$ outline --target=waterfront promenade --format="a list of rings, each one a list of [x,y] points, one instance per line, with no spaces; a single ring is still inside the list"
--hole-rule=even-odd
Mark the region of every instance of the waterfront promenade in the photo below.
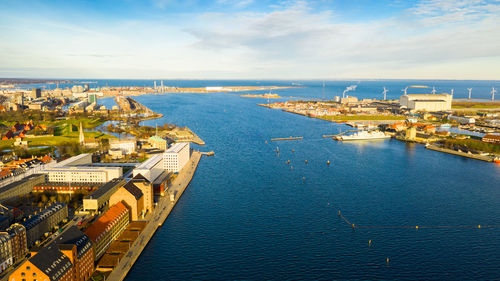
[[[107,279],[111,281],[119,281],[124,279],[129,271],[140,255],[143,250],[158,228],[158,227],[162,225],[187,187],[193,177],[202,154],[198,151],[193,151],[190,160],[180,172],[177,177],[171,184],[168,189],[168,194],[160,199],[151,216],[151,219],[130,248],[126,255],[120,261]],[[169,194],[174,194],[175,198],[172,202]]]

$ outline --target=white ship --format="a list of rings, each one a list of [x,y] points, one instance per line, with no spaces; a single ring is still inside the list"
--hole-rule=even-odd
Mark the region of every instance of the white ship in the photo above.
[[[336,139],[344,141],[363,140],[368,140],[383,139],[387,139],[391,137],[390,135],[386,135],[384,132],[376,131],[360,131],[350,135],[346,135],[340,136]]]

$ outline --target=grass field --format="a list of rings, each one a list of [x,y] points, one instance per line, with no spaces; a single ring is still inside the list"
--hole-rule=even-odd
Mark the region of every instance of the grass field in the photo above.
[[[498,108],[500,108],[500,102],[486,102],[458,101],[454,101],[452,104],[452,108],[461,109],[467,108],[476,109]]]

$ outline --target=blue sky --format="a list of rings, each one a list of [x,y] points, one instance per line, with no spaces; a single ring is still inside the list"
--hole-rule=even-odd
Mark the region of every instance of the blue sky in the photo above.
[[[183,0],[62,1],[0,0],[0,77],[79,78],[200,79],[372,79],[408,78],[423,79],[500,79],[500,0],[288,0],[277,1],[239,0]]]

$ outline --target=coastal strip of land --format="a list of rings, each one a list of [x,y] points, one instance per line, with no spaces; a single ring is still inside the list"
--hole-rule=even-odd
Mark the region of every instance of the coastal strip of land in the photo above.
[[[193,177],[202,154],[198,151],[193,151],[189,161],[179,173],[177,177],[168,188],[170,194],[174,196],[174,200],[172,201],[170,196],[161,197],[161,198],[151,216],[151,218],[142,232],[132,245],[129,250],[120,261],[111,273],[106,280],[115,281],[120,281],[124,279],[133,265],[137,260],[144,249],[157,230],[163,223],[166,219],[184,192]]]

